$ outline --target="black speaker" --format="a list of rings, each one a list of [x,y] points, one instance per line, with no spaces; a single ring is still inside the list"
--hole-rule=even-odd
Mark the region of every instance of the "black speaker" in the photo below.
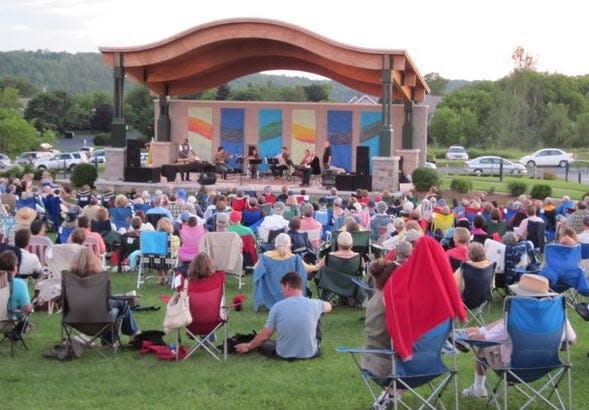
[[[216,183],[216,173],[212,172],[202,172],[199,177],[198,182],[201,185],[212,185]]]
[[[354,191],[358,189],[363,189],[372,190],[371,183],[371,176],[367,175],[347,174],[340,174],[335,176],[335,185],[338,190],[347,191]]]
[[[140,155],[142,146],[144,145],[142,141],[134,139],[129,139],[131,140],[127,140],[126,159],[126,166],[130,168],[137,168],[141,166],[140,159]]]
[[[369,175],[369,147],[363,146],[356,146],[356,174],[361,175]]]
[[[160,174],[161,170],[160,167],[155,167],[151,168],[145,167],[124,167],[124,180],[128,182],[143,182],[156,183],[160,182]]]

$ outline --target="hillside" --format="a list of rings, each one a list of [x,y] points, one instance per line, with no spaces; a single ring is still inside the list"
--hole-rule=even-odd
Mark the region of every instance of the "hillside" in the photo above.
[[[45,50],[35,51],[16,51],[0,52],[0,78],[6,75],[16,76],[25,78],[38,88],[45,91],[64,90],[72,94],[87,94],[92,92],[101,91],[111,93],[113,88],[112,71],[103,64],[101,53],[81,53],[53,52]],[[318,82],[326,82],[331,84],[330,100],[334,102],[347,102],[354,96],[361,96],[361,93],[333,81],[327,80],[313,80],[306,77],[262,74],[253,74],[231,81],[228,85],[233,89],[246,89],[248,84],[257,85],[263,85],[269,83],[286,87],[303,86]],[[468,83],[460,80],[448,82],[448,91]]]

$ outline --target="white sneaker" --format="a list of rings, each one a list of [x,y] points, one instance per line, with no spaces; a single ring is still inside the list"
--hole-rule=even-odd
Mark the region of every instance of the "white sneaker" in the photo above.
[[[385,410],[387,409],[389,404],[391,404],[394,400],[394,395],[389,394],[388,390],[384,390],[378,397],[374,403],[372,409],[375,410]]]
[[[485,387],[481,388],[478,388],[473,385],[470,386],[462,391],[462,396],[467,397],[482,399],[484,399],[488,397],[487,391]]]

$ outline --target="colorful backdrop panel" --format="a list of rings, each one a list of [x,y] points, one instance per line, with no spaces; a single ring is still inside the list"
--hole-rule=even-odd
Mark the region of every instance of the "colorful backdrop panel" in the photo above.
[[[380,150],[379,146],[380,142],[380,135],[382,116],[382,112],[367,111],[361,112],[360,119],[360,145],[369,147],[369,158],[380,155]],[[370,171],[372,174],[372,161],[370,161]]]
[[[316,114],[315,110],[295,110],[292,111],[292,124],[291,157],[292,161],[297,165],[299,164],[303,157],[305,149],[309,149],[311,152],[315,152],[316,146],[316,137],[317,133],[316,126]]]
[[[282,140],[282,129],[283,125],[282,114],[282,110],[278,109],[260,109],[259,114],[259,121],[258,125],[259,129],[259,143],[258,150],[259,154],[262,158],[269,157],[274,157],[279,154],[283,145]],[[266,171],[268,168],[267,162],[263,162],[260,166],[260,171]]]
[[[200,159],[210,161],[211,159],[213,132],[213,111],[211,107],[188,107],[188,113],[187,136],[191,145]]]
[[[245,113],[245,109],[221,108],[221,114],[220,143],[231,156],[227,166],[234,168],[242,166],[236,162],[237,158],[242,157],[244,153],[244,135]]]
[[[352,170],[352,123],[353,115],[352,111],[347,111],[331,110],[327,112],[327,136],[332,148],[332,165],[336,167],[345,169],[348,172]]]

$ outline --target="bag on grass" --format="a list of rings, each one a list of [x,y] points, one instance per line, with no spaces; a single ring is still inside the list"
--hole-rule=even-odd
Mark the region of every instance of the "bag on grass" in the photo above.
[[[166,313],[163,324],[165,334],[170,332],[171,330],[185,327],[191,323],[192,323],[192,318],[189,306],[189,299],[187,291],[188,281],[185,279],[183,289],[171,298],[167,304]]]

